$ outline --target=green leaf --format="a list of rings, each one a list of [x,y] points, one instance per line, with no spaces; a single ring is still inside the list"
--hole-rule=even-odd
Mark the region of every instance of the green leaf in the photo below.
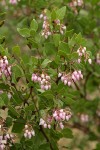
[[[31,22],[30,26],[32,30],[37,31],[38,27],[38,24],[34,18]]]
[[[66,6],[63,7],[56,11],[57,15],[57,18],[61,20],[64,18],[66,11]]]
[[[0,89],[4,90],[8,90],[9,89],[9,85],[8,84],[0,83]]]
[[[22,28],[24,29],[17,28],[17,30],[22,37],[30,37],[30,30],[27,28]]]
[[[74,29],[68,31],[67,29],[65,34],[67,38],[68,37],[72,36]]]
[[[68,44],[71,49],[76,43],[75,39],[76,39],[77,34],[75,33],[71,39],[69,37],[68,40]]]
[[[10,127],[12,124],[12,118],[11,117],[7,117],[6,119],[6,123],[7,127]]]
[[[47,59],[46,59],[42,62],[41,67],[44,68],[51,62],[53,62],[51,60]]]
[[[22,68],[18,65],[16,65],[12,67],[12,69],[14,73],[16,78],[20,77],[24,74]]]
[[[53,10],[51,14],[51,19],[54,20],[56,19],[57,15],[55,10]]]
[[[100,150],[100,143],[97,143],[97,144],[95,149],[92,150]]]
[[[53,40],[56,47],[59,45],[60,38],[60,34],[54,34],[53,36]]]
[[[30,105],[25,107],[25,111],[28,112],[29,111],[33,111],[35,107],[34,108],[34,104],[30,104]]]
[[[64,128],[61,133],[63,134],[63,137],[68,138],[73,138],[72,130],[68,128]]]
[[[8,97],[7,93],[2,93],[1,95],[0,93],[0,97],[1,97],[5,104],[6,105],[8,105],[9,100]]]
[[[11,111],[14,116],[19,117],[20,115],[16,110],[15,108],[9,105],[8,107],[10,111]]]
[[[12,52],[13,54],[18,56],[18,58],[21,54],[20,48],[17,44],[17,46],[15,46],[12,48]]]
[[[60,50],[66,53],[67,54],[71,53],[70,52],[70,49],[67,43],[63,42],[60,42],[59,46],[59,50]]]
[[[24,128],[25,122],[22,118],[18,118],[20,119],[17,119],[13,126],[12,131],[12,132],[17,133],[21,133],[22,132]]]
[[[48,143],[43,143],[45,144],[42,144],[39,146],[39,150],[52,150],[50,148],[50,144]]]

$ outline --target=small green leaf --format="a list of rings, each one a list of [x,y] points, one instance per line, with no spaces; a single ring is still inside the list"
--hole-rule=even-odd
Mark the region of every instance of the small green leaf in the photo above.
[[[10,111],[11,111],[14,116],[19,117],[20,115],[16,110],[15,108],[9,105],[8,107]]]
[[[56,19],[57,15],[55,10],[53,10],[51,14],[51,19],[54,20]]]
[[[57,10],[56,14],[57,12],[57,18],[61,20],[64,18],[66,11],[66,6],[63,7],[58,10]]]
[[[12,131],[12,132],[17,133],[21,133],[22,132],[24,128],[25,122],[22,118],[18,118],[20,119],[17,119],[13,126]]]
[[[0,96],[4,102],[5,104],[6,105],[7,105],[9,101],[8,96],[6,93],[2,93],[1,95],[0,93]]]
[[[38,27],[38,24],[34,18],[31,22],[30,26],[32,30],[37,31]]]
[[[47,59],[45,59],[42,63],[41,65],[43,69],[44,68],[51,62],[53,62],[51,60]]]
[[[68,128],[64,128],[61,133],[63,134],[63,137],[68,138],[73,138],[72,130]]]
[[[15,46],[12,48],[12,52],[13,54],[18,56],[18,58],[21,54],[20,48],[17,44],[17,46]]]
[[[17,30],[22,37],[30,37],[30,30],[27,28],[22,28],[24,29],[17,28]]]
[[[60,50],[66,53],[67,54],[71,53],[70,52],[70,49],[67,43],[63,42],[60,42],[59,46],[59,50]]]
[[[59,44],[60,38],[60,34],[54,34],[53,37],[54,42],[55,46],[58,46]]]

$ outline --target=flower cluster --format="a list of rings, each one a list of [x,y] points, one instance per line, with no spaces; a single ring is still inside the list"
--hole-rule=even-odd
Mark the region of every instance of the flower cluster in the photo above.
[[[32,127],[31,125],[25,125],[24,132],[24,137],[30,139],[33,137],[31,136],[35,136],[35,132]]]
[[[17,2],[21,0],[10,0],[9,1],[9,3],[14,4],[16,4],[19,3]]]
[[[3,74],[7,77],[11,75],[11,66],[9,66],[8,60],[6,56],[4,56],[2,57],[1,55],[0,60],[0,79],[2,77],[2,73]]]
[[[15,135],[13,135],[9,133],[8,133],[7,129],[5,125],[5,120],[1,118],[0,119],[0,134],[1,132],[0,139],[0,150],[4,150],[6,148],[10,146],[13,146],[9,143],[14,143],[15,139]]]
[[[46,90],[51,89],[50,76],[46,74],[42,73],[41,75],[33,73],[32,76],[32,81],[40,83],[40,86],[42,90]]]
[[[0,135],[0,150],[4,150],[8,145],[8,147],[13,145],[9,144],[8,140],[9,141],[12,143],[14,142],[14,138],[15,136],[11,134],[7,133],[7,134]]]
[[[83,6],[83,0],[71,0],[73,1],[69,3],[69,5],[76,14],[77,14],[77,7],[79,7]]]
[[[41,125],[45,128],[49,128],[50,130],[51,126],[52,125],[50,125],[48,120],[47,123],[44,119],[40,118],[40,122],[39,125]]]
[[[71,86],[73,82],[80,81],[78,80],[83,79],[83,75],[80,70],[78,71],[75,70],[73,73],[67,73],[69,74],[64,73],[60,73],[59,72],[58,77],[61,77],[61,80],[64,84],[65,85]]]
[[[65,121],[67,121],[71,118],[72,114],[70,110],[68,109],[69,110],[64,109],[66,110],[62,109],[57,109],[59,110],[55,110],[53,113],[53,117],[56,122],[58,122],[59,125],[62,130],[64,128],[63,121],[67,120]]]
[[[39,125],[41,125],[45,128],[49,128],[50,130],[52,122],[55,122],[62,130],[64,127],[64,126],[63,122],[66,121],[67,121],[71,118],[72,114],[70,110],[71,109],[57,109],[55,110],[54,110],[52,115],[48,117],[46,118],[48,119],[43,120],[45,119],[41,118],[40,121]]]
[[[88,122],[89,120],[89,116],[86,114],[81,114],[80,117],[81,122],[84,123]]]
[[[58,19],[53,21],[54,25],[54,26],[58,26],[59,27],[59,31],[54,31],[54,33],[57,32],[61,32],[59,33],[64,34],[65,29],[66,31],[66,26],[64,24],[60,23],[60,20]]]
[[[50,36],[52,34],[50,28],[49,20],[48,19],[46,15],[46,11],[45,9],[41,15],[40,14],[40,19],[43,19],[43,23],[42,28],[43,28],[42,35],[43,36],[47,39],[49,35]]]
[[[83,57],[85,62],[88,60],[88,63],[91,64],[92,62],[92,60],[90,58],[90,54],[86,52],[86,47],[81,47],[80,45],[80,47],[77,51],[79,57],[78,62],[79,64],[81,61]]]
[[[61,20],[57,19],[53,21],[52,20],[53,26],[54,27],[51,31],[50,27],[50,23],[48,17],[46,15],[46,11],[45,9],[41,15],[40,13],[40,19],[43,19],[43,24],[42,29],[43,27],[42,36],[44,36],[47,40],[48,36],[49,36],[57,32],[58,33],[64,34],[65,29],[66,31],[66,26],[64,24],[60,23],[60,21]],[[57,30],[54,29],[57,27]]]
[[[72,3],[71,1],[70,6],[75,7],[84,5],[83,4],[83,0],[72,0]]]
[[[96,59],[96,63],[100,65],[100,53],[97,53]]]

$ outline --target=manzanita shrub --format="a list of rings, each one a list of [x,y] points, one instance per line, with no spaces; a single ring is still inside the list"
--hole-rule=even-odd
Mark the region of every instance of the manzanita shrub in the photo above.
[[[95,150],[100,150],[100,93],[100,26],[100,5],[99,0],[86,1],[80,0],[74,0],[70,1],[66,0],[57,1],[35,0],[34,2],[30,0],[9,0],[0,2],[1,6],[0,33],[1,31],[0,40],[0,150],[14,150],[12,149],[21,150],[56,150],[64,148],[65,149],[73,149],[76,147],[83,150],[89,141],[96,141]],[[74,128],[81,130],[84,134],[82,141],[80,143],[76,144],[78,137],[74,136]],[[59,145],[58,141],[63,138],[70,139],[72,140],[72,144],[66,143],[66,146]],[[92,150],[92,147],[88,148]]]

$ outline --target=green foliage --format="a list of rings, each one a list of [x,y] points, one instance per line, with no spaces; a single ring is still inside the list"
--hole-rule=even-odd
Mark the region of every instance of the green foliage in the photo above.
[[[10,4],[8,0],[4,3],[0,1],[0,61],[3,59],[4,64],[4,56],[7,56],[9,63],[6,67],[11,67],[11,75],[6,68],[6,76],[1,64],[0,69],[0,128],[2,127],[2,118],[4,131],[0,132],[0,136],[7,133],[15,134],[15,141],[10,148],[12,150],[56,150],[64,148],[63,145],[58,146],[59,140],[65,138],[71,140],[71,144],[66,144],[65,149],[74,149],[76,148],[85,149],[89,142],[96,141],[97,144],[93,150],[99,150],[100,148],[99,139],[100,127],[100,65],[97,61],[97,57],[100,61],[100,26],[100,7],[99,0],[91,0],[93,1],[84,0],[84,4],[73,8],[69,6],[70,0],[62,0],[58,2],[58,0],[33,0],[21,0],[15,5]],[[41,74],[47,75],[51,78],[44,84],[52,86],[47,90],[41,89],[41,82],[32,81],[32,74],[34,73],[41,78]],[[58,112],[63,109],[65,113],[72,114],[71,120],[63,119],[58,121],[52,116],[55,110]],[[83,75],[83,80],[75,80],[71,78],[74,71],[78,71],[81,70]],[[25,138],[25,125],[29,125],[29,131],[34,130],[36,135],[29,138]],[[76,137],[73,129],[76,128],[84,133],[82,140],[83,141],[77,140],[78,136]],[[48,125],[49,123],[48,119],[51,117],[51,128],[46,128],[39,124],[42,117]],[[65,74],[72,83],[71,87],[61,81],[61,77]],[[82,57],[78,54],[77,50],[80,48],[82,50],[83,46],[87,48]],[[61,121],[65,127],[61,129],[60,125]],[[89,59],[92,59],[92,64],[88,63]],[[78,63],[78,59],[82,59],[80,63]],[[6,146],[11,144],[9,140]],[[62,76],[58,76],[60,72]],[[88,120],[84,117],[88,116]]]

